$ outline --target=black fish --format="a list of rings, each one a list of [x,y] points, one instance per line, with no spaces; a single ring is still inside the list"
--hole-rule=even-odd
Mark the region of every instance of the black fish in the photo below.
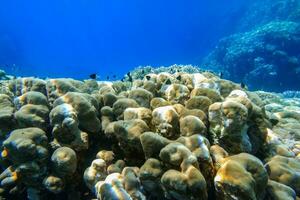
[[[94,73],[88,76],[92,79],[97,79],[97,75],[98,74]]]
[[[167,79],[165,83],[165,84],[170,85],[171,84],[171,80],[169,79]]]
[[[133,80],[130,72],[127,73],[127,74],[129,81],[130,82],[134,81]]]
[[[111,78],[108,76],[105,78],[108,80]]]
[[[246,86],[244,82],[241,82],[240,86],[242,86],[240,87],[244,89]]]
[[[147,74],[146,78],[148,81],[152,78],[148,75]]]
[[[220,78],[223,78],[223,72],[220,72],[219,75]]]

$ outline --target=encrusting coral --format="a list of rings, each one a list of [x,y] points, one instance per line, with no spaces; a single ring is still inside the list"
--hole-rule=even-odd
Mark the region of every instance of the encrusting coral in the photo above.
[[[214,179],[218,199],[231,199],[229,198],[238,199],[264,199],[265,191],[268,181],[268,176],[267,172],[262,163],[259,159],[249,154],[245,153],[241,153],[236,155],[225,158],[221,161],[221,165]]]
[[[52,79],[18,78],[11,80],[1,80],[6,90],[1,90],[0,99],[0,130],[1,152],[0,198],[57,199],[133,199],[139,200],[150,199],[183,200],[234,199],[295,199],[300,197],[300,166],[300,135],[299,131],[300,115],[300,100],[287,100],[283,97],[273,94],[258,92],[251,92],[230,81],[224,80],[211,72],[202,72],[191,67],[174,66],[158,72],[152,68],[139,68],[123,81],[105,82],[93,80],[80,81],[69,79]]]
[[[0,94],[0,136],[1,140],[6,137],[7,132],[11,131],[15,125],[14,113],[15,111],[14,105],[12,100],[8,95],[4,94]]]
[[[285,157],[277,155],[278,156],[274,156],[266,165],[266,168],[269,174],[271,180],[273,180],[283,184],[290,187],[295,191],[297,195],[300,195],[300,165],[299,160],[297,160],[293,158]]]
[[[12,185],[15,186],[21,182],[25,185],[27,189],[32,188],[39,189],[41,186],[43,177],[46,176],[47,170],[47,159],[49,155],[49,152],[47,148],[48,144],[48,139],[45,132],[38,128],[26,128],[24,129],[17,129],[12,132],[7,139],[3,141],[3,145],[2,158],[8,162],[9,166],[4,170],[0,176],[1,183],[1,187],[8,188]]]
[[[46,131],[48,127],[49,110],[49,106],[47,101],[47,97],[43,94],[39,92],[31,91],[30,91],[16,98],[14,103],[18,110],[15,114],[15,118],[17,122],[19,127],[23,128],[30,127],[37,127],[42,129]]]

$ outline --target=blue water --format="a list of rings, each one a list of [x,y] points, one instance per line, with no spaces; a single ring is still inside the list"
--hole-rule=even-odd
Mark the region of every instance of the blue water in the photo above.
[[[39,1],[34,0],[9,0],[0,2],[0,68],[16,75],[47,77],[71,77],[80,79],[85,78],[91,73],[97,73],[103,77],[112,74],[121,75],[139,65],[151,65],[156,66],[176,64],[199,64],[204,56],[215,47],[219,39],[231,33],[236,21],[238,20],[244,9],[251,0],[153,0],[149,1],[133,0],[46,0]]]

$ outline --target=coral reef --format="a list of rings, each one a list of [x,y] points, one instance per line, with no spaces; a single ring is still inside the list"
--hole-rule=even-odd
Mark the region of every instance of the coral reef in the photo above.
[[[8,75],[7,75],[5,71],[0,69],[0,80],[9,80],[13,78],[12,76]]]
[[[214,182],[216,189],[218,199],[247,199],[264,199],[265,194],[265,190],[267,186],[268,180],[268,174],[261,161],[255,157],[249,154],[243,153],[232,156],[230,156],[221,160],[221,165],[214,179]]]
[[[0,135],[1,139],[5,138],[6,134],[12,130],[15,125],[14,113],[15,111],[14,105],[11,98],[8,95],[4,94],[0,94]]]
[[[47,101],[47,97],[43,94],[39,92],[30,91],[16,98],[15,97],[14,103],[16,107],[18,110],[15,114],[15,118],[19,127],[21,128],[32,127],[36,127],[40,128],[44,130],[47,130],[48,126],[49,106]]]
[[[269,91],[282,92],[286,90],[300,90],[295,82],[299,82],[300,78],[300,72],[299,53],[297,50],[299,46],[300,1],[295,0],[255,0],[247,2],[247,6],[243,7],[238,13],[234,20],[230,20],[231,24],[227,25],[232,27],[230,35],[223,37],[212,51],[202,60],[201,67],[205,69],[209,69],[219,73],[225,78],[245,84],[252,90],[265,90]]]
[[[276,20],[276,21],[285,20],[289,21],[300,22],[300,2],[293,0],[263,0],[259,1],[254,1],[250,3],[240,20],[238,21],[236,31],[240,32],[243,31],[248,31],[254,28],[270,22]]]
[[[284,94],[269,93],[260,91],[256,92],[261,98],[263,102],[264,107],[269,118],[273,125],[272,129],[268,129],[267,139],[267,143],[269,147],[269,154],[274,156],[278,155],[290,157],[300,157],[300,147],[299,143],[300,135],[299,129],[300,115],[300,98],[283,98]]]
[[[222,39],[215,50],[208,56],[204,59],[203,66],[222,72],[226,78],[238,82],[244,82],[250,89],[256,89],[277,91],[292,90],[297,90],[298,86],[294,83],[300,81],[300,75],[299,71],[300,67],[299,58],[299,52],[295,50],[300,47],[299,38],[300,25],[296,22],[284,21],[274,21],[258,27],[248,32],[236,34]]]
[[[288,95],[263,92],[251,92],[235,83],[221,78],[213,73],[201,71],[191,67],[174,66],[170,68],[153,69],[148,67],[139,69],[132,73],[132,81],[103,82],[94,80],[79,81],[70,79],[50,79],[20,78],[2,81],[6,88],[0,95],[1,170],[0,177],[0,198],[15,199],[133,199],[142,200],[146,199],[175,200],[240,199],[295,199],[300,197],[299,189],[300,177],[300,100],[296,98],[286,98]]]
[[[190,65],[175,65],[177,64],[166,67],[164,66],[159,67],[145,66],[140,66],[130,72],[131,75],[133,79],[142,79],[144,78],[149,79],[149,77],[153,78],[153,75],[164,73],[168,73],[173,74],[177,72],[194,73],[204,72],[200,68]],[[125,80],[128,80],[128,76],[129,75],[125,76]]]

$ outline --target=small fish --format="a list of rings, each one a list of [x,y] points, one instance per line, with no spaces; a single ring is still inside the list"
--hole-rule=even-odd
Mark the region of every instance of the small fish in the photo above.
[[[223,74],[224,76],[223,72],[220,72],[219,75],[220,78],[223,78]]]
[[[240,87],[241,85],[241,88],[245,89],[246,86],[244,82],[241,82]]]
[[[181,75],[180,75],[175,78],[179,81],[181,81],[181,77],[182,79]]]
[[[277,72],[270,72],[269,75],[274,76],[278,75],[277,74]]]
[[[152,78],[148,75],[147,74],[146,78],[148,81]]]
[[[143,68],[142,70],[142,74],[146,73],[145,72]]]
[[[6,158],[8,156],[8,152],[6,148],[4,148],[4,149],[1,153],[1,157],[4,158]]]
[[[133,80],[130,72],[127,73],[127,74],[129,81],[130,82],[134,81]]]
[[[114,80],[116,77],[116,75],[113,75]]]
[[[97,74],[95,73],[89,75],[90,78],[95,80],[96,78],[97,80]]]
[[[171,84],[171,80],[169,79],[167,79],[165,83],[165,84],[170,85]]]
[[[12,66],[10,66],[10,67],[14,73],[21,71],[20,70],[20,66],[15,65],[17,64],[12,64]]]
[[[111,78],[108,76],[107,75],[106,80],[109,80]]]

